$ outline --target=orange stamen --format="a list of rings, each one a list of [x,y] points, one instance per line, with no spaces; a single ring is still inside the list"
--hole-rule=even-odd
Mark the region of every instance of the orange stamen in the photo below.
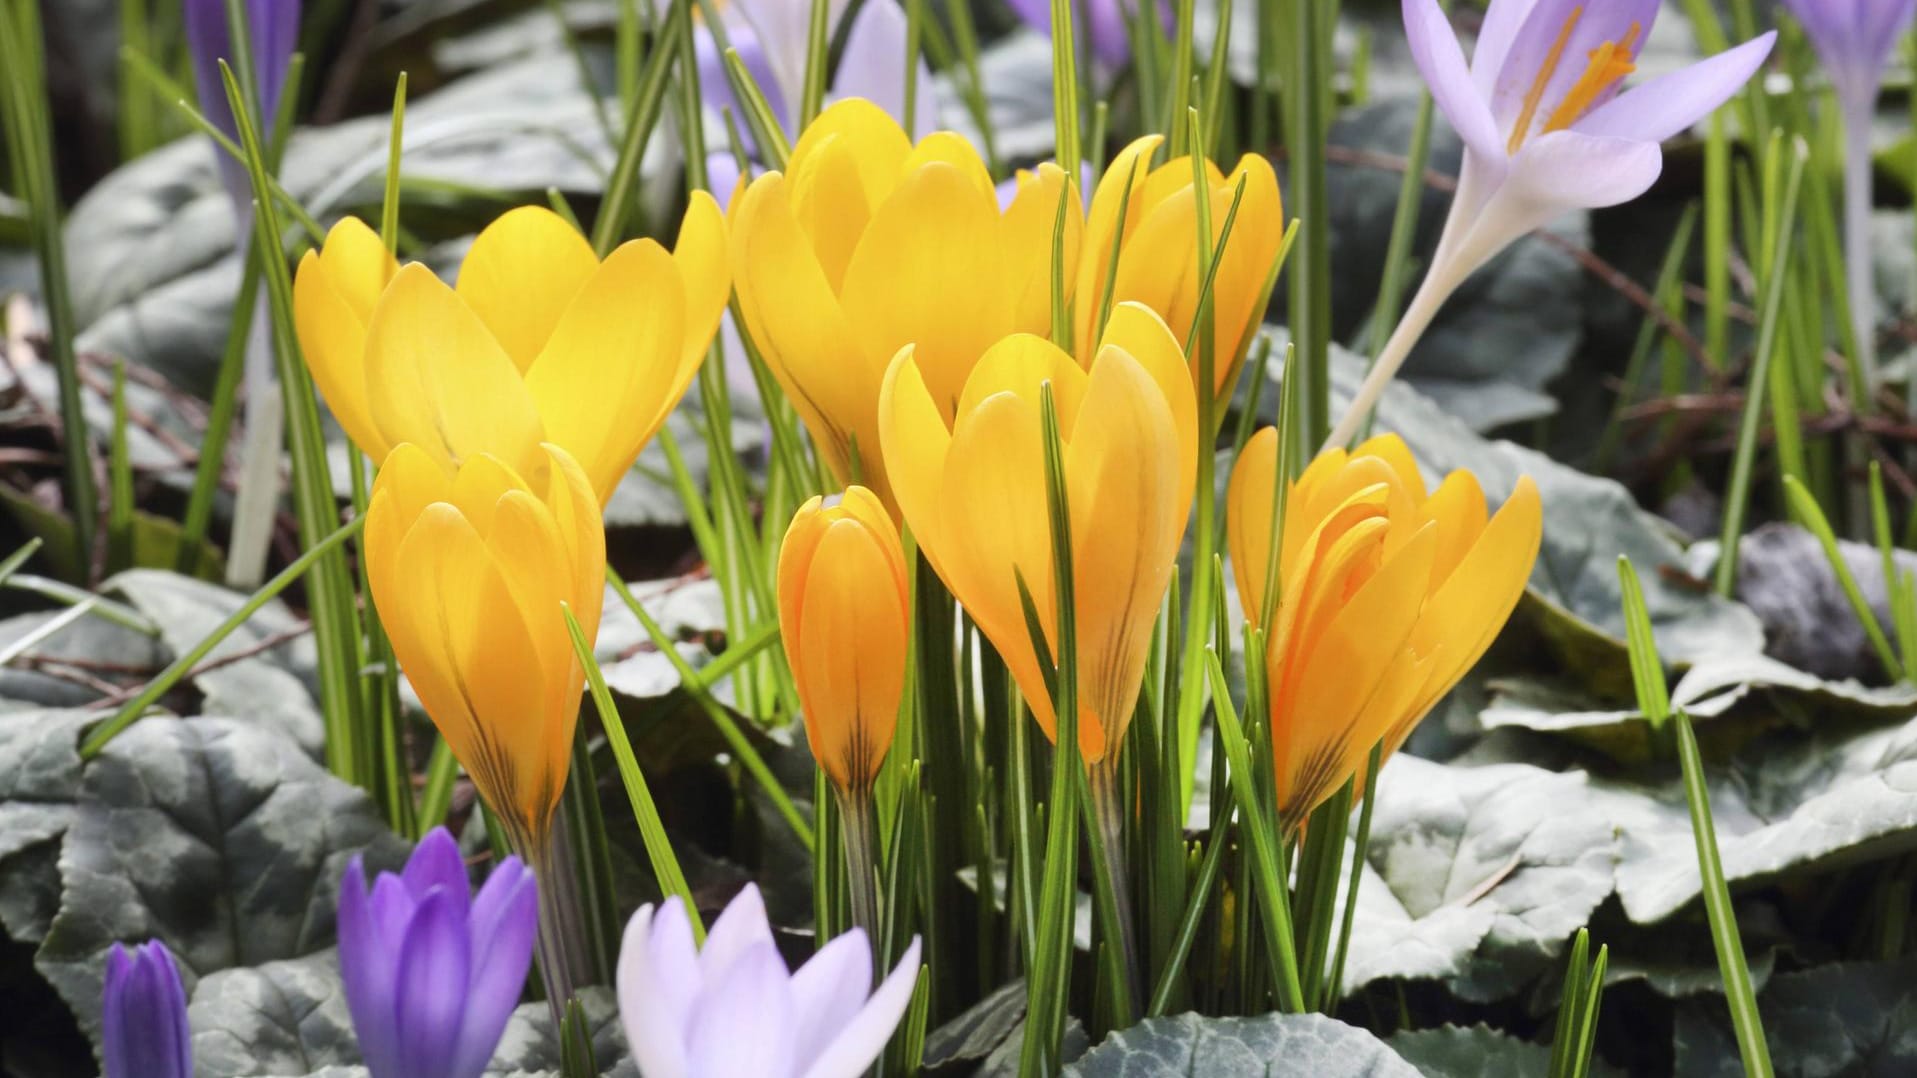
[[[1566,129],[1582,117],[1601,94],[1635,71],[1631,50],[1642,28],[1635,22],[1620,42],[1607,42],[1590,54],[1587,69],[1547,121],[1544,130],[1548,132]]]
[[[1581,5],[1570,12],[1555,42],[1542,63],[1536,79],[1525,97],[1523,107],[1512,130],[1507,147],[1507,153],[1515,154],[1525,141],[1548,84],[1555,73],[1572,34],[1581,17],[1583,9]]]

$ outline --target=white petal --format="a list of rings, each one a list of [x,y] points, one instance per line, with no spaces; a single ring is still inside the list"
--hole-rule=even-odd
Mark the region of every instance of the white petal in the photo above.
[[[641,907],[630,920],[623,937],[616,978],[621,1020],[634,1059],[645,1078],[688,1078],[684,1041],[687,1012],[699,988],[696,960],[691,954],[679,955],[673,923],[684,926],[687,949],[691,943],[689,923],[676,899],[670,899],[665,909],[656,912],[650,904]],[[655,940],[662,944],[655,954]]]
[[[699,955],[699,966],[704,982],[710,984],[720,977],[731,963],[755,944],[774,944],[760,892],[754,884],[747,884],[710,927],[704,946]]]
[[[785,965],[770,939],[750,945],[735,957],[718,980],[709,982],[695,1005],[687,1038],[692,1078],[785,1078],[794,1072],[794,1005]]]
[[[880,1055],[910,1003],[918,979],[920,943],[916,936],[902,959],[860,1011],[838,1034],[826,1050],[804,1073],[804,1078],[858,1078]]]
[[[791,981],[797,1014],[797,1066],[804,1066],[826,1049],[835,1033],[850,1021],[866,1001],[871,988],[872,954],[865,932],[856,927],[828,942],[793,974]]]

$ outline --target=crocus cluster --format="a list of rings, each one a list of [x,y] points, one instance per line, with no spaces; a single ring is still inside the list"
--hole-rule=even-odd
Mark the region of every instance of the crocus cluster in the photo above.
[[[701,949],[682,903],[671,897],[660,907],[643,906],[628,923],[619,959],[617,985],[621,1018],[639,1070],[647,1078],[857,1078],[877,1059],[908,1006],[919,974],[919,940],[913,939],[890,974],[873,990],[873,957],[865,932],[855,928],[825,944],[796,971],[789,971],[776,945],[757,887],[747,884],[712,925]]]
[[[1773,33],[1625,91],[1663,0],[1491,0],[1469,63],[1437,0],[1402,0],[1411,51],[1439,109],[1464,141],[1464,159],[1452,207],[1423,282],[1351,407],[1328,440],[1330,445],[1347,445],[1444,302],[1464,280],[1516,240],[1568,210],[1609,207],[1631,201],[1646,192],[1662,172],[1661,142],[1689,129],[1739,90],[1759,68],[1773,47]]]
[[[420,842],[401,874],[379,873],[369,892],[362,859],[354,856],[342,879],[338,907],[339,962],[346,997],[364,1060],[372,1078],[476,1078],[484,1072],[523,988],[531,961],[537,912],[536,882],[518,858],[508,857],[494,869],[476,896],[470,893],[466,867],[449,832],[437,827]]]
[[[119,943],[111,945],[105,971],[101,1039],[105,1078],[192,1078],[193,1060],[185,994],[178,968],[165,943],[155,940],[128,948]]]
[[[1541,503],[1533,480],[1522,477],[1504,506],[1487,520],[1485,496],[1471,472],[1455,471],[1429,492],[1407,446],[1395,434],[1376,437],[1348,452],[1337,447],[1320,454],[1289,488],[1282,513],[1275,508],[1278,430],[1266,427],[1249,441],[1232,474],[1228,496],[1229,549],[1241,603],[1250,624],[1264,630],[1278,809],[1284,826],[1294,828],[1362,768],[1374,744],[1394,753],[1422,717],[1451,690],[1490,645],[1523,593],[1541,542]],[[1271,549],[1275,521],[1280,550]]]

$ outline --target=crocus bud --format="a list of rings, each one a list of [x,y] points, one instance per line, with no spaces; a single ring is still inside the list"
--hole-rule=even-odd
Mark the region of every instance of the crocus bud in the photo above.
[[[701,951],[684,908],[675,896],[659,907],[642,906],[627,925],[618,965],[617,986],[622,1022],[640,1072],[646,1078],[857,1078],[878,1058],[910,1002],[919,971],[919,942],[915,937],[896,966],[874,992],[871,986],[873,961],[866,933],[855,928],[829,941],[796,971],[789,972],[776,946],[758,889],[748,884],[713,924]]]
[[[223,60],[239,75],[225,0],[184,0],[182,16],[201,112],[227,138],[238,141],[239,132],[218,64]],[[301,11],[301,0],[244,0],[243,5],[256,84],[253,89],[263,122],[270,124],[276,114],[298,40]],[[249,216],[250,185],[244,165],[218,146],[213,149],[221,177],[241,217]]]
[[[809,745],[816,760],[841,791],[869,789],[893,740],[903,688],[910,628],[910,594],[901,539],[883,504],[869,489],[852,485],[837,504],[828,506],[817,496],[801,507],[788,528],[778,563],[779,608],[782,637],[804,715]]]
[[[401,874],[381,873],[368,893],[362,858],[354,857],[342,879],[338,908],[339,961],[344,988],[366,1065],[373,1078],[476,1078],[484,1072],[525,983],[536,931],[537,887],[531,872],[514,856],[501,862],[475,896],[470,896],[467,873],[454,840],[444,828],[436,828],[421,842]]]
[[[102,1039],[105,1078],[191,1078],[194,1071],[184,988],[173,957],[164,944],[155,940],[130,949],[116,942],[108,955],[104,992]]]

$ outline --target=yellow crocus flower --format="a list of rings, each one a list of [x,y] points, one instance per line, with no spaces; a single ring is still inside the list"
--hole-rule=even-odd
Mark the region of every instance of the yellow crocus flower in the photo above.
[[[869,489],[854,485],[835,506],[815,496],[799,509],[787,530],[777,563],[778,599],[781,634],[802,709],[811,753],[839,790],[854,795],[868,791],[893,740],[903,691],[910,634],[910,589],[900,535],[885,507]]]
[[[941,405],[914,347],[902,349],[887,372],[879,407],[879,438],[904,518],[946,584],[1002,655],[1047,735],[1056,736],[1044,667],[1030,640],[1016,581],[1022,576],[1053,648],[1056,631],[1056,603],[1040,404],[1042,383],[1051,382],[1062,439],[1074,561],[1080,745],[1087,763],[1103,761],[1121,742],[1140,690],[1154,620],[1170,578],[1192,501],[1198,439],[1195,397],[1180,344],[1159,316],[1139,303],[1116,306],[1088,366],[1042,338],[1018,333],[993,344],[971,370],[953,412]]]
[[[708,194],[694,193],[672,253],[648,238],[625,243],[601,262],[579,231],[548,209],[524,206],[502,215],[478,235],[450,289],[422,264],[397,267],[370,228],[350,217],[333,227],[321,251],[306,253],[295,281],[295,316],[302,349],[315,381],[350,438],[377,462],[401,442],[412,442],[451,469],[477,454],[491,454],[518,471],[543,467],[542,441],[562,445],[584,469],[602,505],[681,397],[707,350],[730,292],[724,217]]]
[[[858,480],[895,508],[892,486],[878,446],[878,397],[887,366],[902,346],[916,344],[916,361],[937,409],[949,422],[973,364],[996,341],[1015,332],[1045,334],[1050,328],[1053,241],[1061,199],[1066,200],[1065,281],[1074,281],[1083,216],[1076,190],[1056,166],[1041,166],[1021,179],[1017,197],[1001,212],[988,170],[975,149],[956,133],[938,131],[913,144],[894,120],[871,102],[848,98],[829,107],[806,129],[791,153],[786,172],[761,175],[733,201],[730,213],[732,266],[746,328],[811,433],[826,463],[842,483]]]
[[[1199,267],[1197,206],[1191,157],[1180,157],[1154,169],[1149,164],[1163,137],[1148,134],[1121,150],[1098,184],[1089,210],[1075,296],[1076,331],[1080,340],[1089,339],[1103,304],[1108,279],[1115,301],[1140,301],[1159,313],[1182,342],[1190,340],[1193,378],[1199,371],[1198,341],[1192,334],[1202,281]],[[1207,160],[1212,245],[1219,242],[1241,178],[1246,187],[1213,280],[1214,392],[1224,393],[1233,383],[1274,287],[1285,225],[1279,188],[1271,165],[1259,154],[1246,154],[1228,176]],[[1113,237],[1117,236],[1117,268],[1112,271]]]
[[[523,472],[488,452],[473,454],[450,473],[432,452],[404,442],[391,452],[374,485],[363,539],[372,596],[398,661],[439,731],[486,801],[503,820],[520,853],[539,860],[567,773],[584,674],[573,650],[560,603],[568,605],[589,640],[596,636],[604,591],[605,548],[598,500],[582,468],[561,447],[541,445],[533,470]]]
[[[1397,435],[1382,435],[1352,449],[1321,452],[1289,490],[1280,524],[1279,588],[1265,656],[1280,817],[1289,830],[1363,768],[1373,746],[1383,741],[1386,754],[1396,751],[1414,727],[1488,649],[1522,595],[1541,542],[1541,503],[1535,482],[1523,476],[1502,508],[1487,520],[1486,498],[1472,473],[1456,470],[1429,494],[1410,450]],[[1232,473],[1228,495],[1228,544],[1241,603],[1252,625],[1259,625],[1267,605],[1278,433],[1269,427],[1251,438]]]

